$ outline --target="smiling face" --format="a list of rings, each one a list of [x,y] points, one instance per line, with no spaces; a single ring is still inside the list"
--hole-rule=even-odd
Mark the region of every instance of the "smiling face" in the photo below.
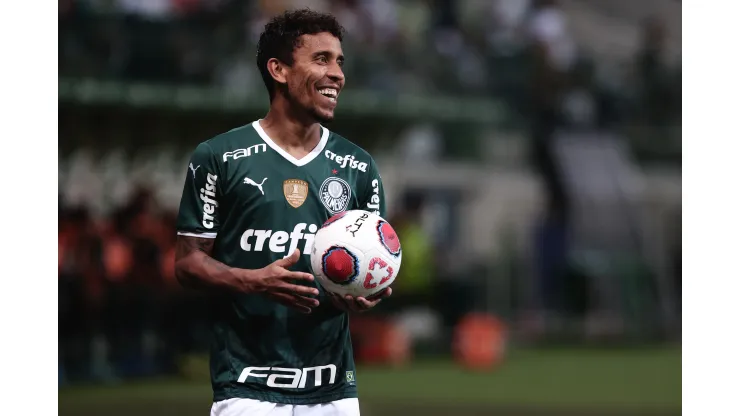
[[[319,122],[327,122],[333,119],[339,96],[345,82],[342,66],[344,61],[340,40],[327,32],[302,35],[293,52],[293,64],[282,69],[284,78],[283,91],[292,105],[298,110],[306,113]]]

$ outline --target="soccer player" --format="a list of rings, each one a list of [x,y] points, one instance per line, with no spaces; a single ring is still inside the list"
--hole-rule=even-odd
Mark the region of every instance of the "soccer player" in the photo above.
[[[258,42],[257,63],[270,97],[270,110],[264,118],[219,135],[198,145],[192,156],[182,196],[177,225],[176,275],[183,285],[209,292],[213,325],[210,364],[213,399],[211,415],[272,415],[276,416],[359,415],[355,370],[348,324],[348,312],[368,310],[392,293],[389,288],[372,300],[327,294],[315,281],[310,268],[310,252],[315,232],[329,217],[347,210],[362,209],[385,215],[384,191],[376,164],[366,151],[319,124],[331,121],[345,82],[342,67],[344,60],[341,45],[343,29],[333,16],[299,9],[273,18],[266,26]]]

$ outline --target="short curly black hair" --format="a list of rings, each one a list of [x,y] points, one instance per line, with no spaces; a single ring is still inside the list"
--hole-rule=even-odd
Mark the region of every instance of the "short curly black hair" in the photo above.
[[[257,65],[270,97],[271,102],[275,94],[275,82],[267,68],[268,59],[275,58],[288,65],[294,64],[293,53],[294,49],[299,46],[300,39],[302,35],[327,32],[342,41],[345,30],[333,15],[306,9],[300,9],[287,11],[272,18],[266,25],[260,36],[257,47]]]

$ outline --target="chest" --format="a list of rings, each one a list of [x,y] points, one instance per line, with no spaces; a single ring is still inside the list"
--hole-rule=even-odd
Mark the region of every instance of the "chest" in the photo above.
[[[336,213],[358,208],[358,195],[365,191],[363,179],[357,170],[342,169],[340,165],[327,158],[318,157],[303,166],[299,166],[269,152],[259,157],[250,157],[247,163],[233,163],[227,166],[227,176],[222,199],[227,205],[227,211],[254,218],[270,218],[279,222],[314,222],[323,221]]]

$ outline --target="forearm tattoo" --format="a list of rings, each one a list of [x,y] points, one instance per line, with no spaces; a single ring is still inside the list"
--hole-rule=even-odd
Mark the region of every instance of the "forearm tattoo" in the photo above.
[[[204,266],[214,268],[220,271],[224,271],[229,270],[230,267],[211,257],[215,239],[192,237],[178,236],[176,252],[176,259],[184,258],[195,251],[202,251],[205,255],[200,260]]]
[[[201,251],[210,256],[215,242],[215,239],[193,237],[178,236],[176,248],[176,258],[182,258],[194,251]]]

